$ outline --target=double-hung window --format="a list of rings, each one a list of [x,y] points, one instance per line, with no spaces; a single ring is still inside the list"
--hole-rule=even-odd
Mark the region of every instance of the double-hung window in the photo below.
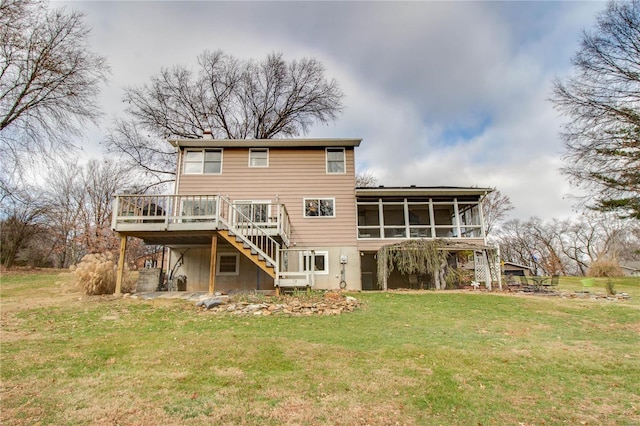
[[[249,167],[268,167],[269,163],[269,150],[266,148],[253,148],[249,150]]]
[[[186,149],[184,155],[184,161],[183,172],[186,174],[220,174],[222,166],[222,149]]]
[[[345,157],[345,152],[344,148],[326,148],[326,174],[343,174],[346,172]]]
[[[335,217],[335,199],[331,198],[304,198],[304,217]]]

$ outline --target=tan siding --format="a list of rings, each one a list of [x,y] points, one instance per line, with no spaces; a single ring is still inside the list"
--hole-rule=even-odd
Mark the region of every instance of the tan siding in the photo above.
[[[226,148],[223,152],[222,174],[218,175],[180,175],[178,194],[217,194],[228,196],[233,200],[270,200],[275,203],[277,195],[280,203],[285,204],[290,217],[292,228],[291,241],[296,243],[298,247],[313,246],[321,244],[356,244],[355,166],[353,149],[346,149],[346,174],[326,174],[325,149],[285,149],[269,148],[269,168],[248,167],[248,148]],[[336,218],[303,218],[303,201],[305,197],[335,198]]]

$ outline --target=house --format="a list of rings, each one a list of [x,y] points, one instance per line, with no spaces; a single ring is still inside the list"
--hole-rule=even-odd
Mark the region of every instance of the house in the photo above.
[[[121,237],[121,254],[126,250],[127,237],[141,237],[146,243],[169,246],[167,277],[185,276],[188,291],[215,291],[270,290],[291,287],[311,287],[321,289],[374,290],[418,285],[418,278],[391,276],[378,279],[376,252],[383,246],[413,239],[440,239],[451,253],[462,251],[474,253],[476,258],[476,281],[484,281],[489,288],[500,265],[495,254],[486,244],[480,201],[492,189],[469,187],[392,187],[356,188],[355,151],[362,139],[303,139],[229,140],[213,139],[209,136],[201,139],[173,139],[168,141],[177,151],[177,161],[175,190],[173,195],[120,195],[115,198],[112,227]]]
[[[640,261],[620,261],[620,266],[623,272],[624,276],[640,276]]]
[[[529,276],[533,275],[531,267],[519,264],[512,262],[504,261],[502,267],[503,275],[508,276]]]

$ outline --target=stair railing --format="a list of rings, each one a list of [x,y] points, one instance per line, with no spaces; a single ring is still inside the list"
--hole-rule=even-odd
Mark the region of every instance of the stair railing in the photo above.
[[[259,225],[253,221],[250,217],[227,198],[219,195],[218,219],[221,224],[253,250],[269,264],[273,267],[277,279],[279,271],[280,244]]]

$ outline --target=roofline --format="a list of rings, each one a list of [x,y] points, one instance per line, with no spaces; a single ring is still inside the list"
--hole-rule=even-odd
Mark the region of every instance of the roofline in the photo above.
[[[355,188],[356,196],[427,196],[450,195],[458,195],[462,196],[469,195],[476,195],[483,196],[495,190],[492,188],[465,187],[446,187],[442,186],[438,187],[418,187],[413,186],[409,187],[381,187]]]
[[[359,138],[348,139],[326,138],[310,138],[308,139],[286,138],[280,139],[168,139],[169,143],[176,148],[183,147],[190,147],[199,148],[210,147],[223,148],[228,147],[257,148],[277,148],[281,147],[292,148],[323,147],[358,147],[363,139]]]
[[[508,265],[510,265],[527,269],[532,270],[533,270],[533,268],[529,266],[519,264],[514,262],[506,261],[505,260],[504,265],[510,264]]]

